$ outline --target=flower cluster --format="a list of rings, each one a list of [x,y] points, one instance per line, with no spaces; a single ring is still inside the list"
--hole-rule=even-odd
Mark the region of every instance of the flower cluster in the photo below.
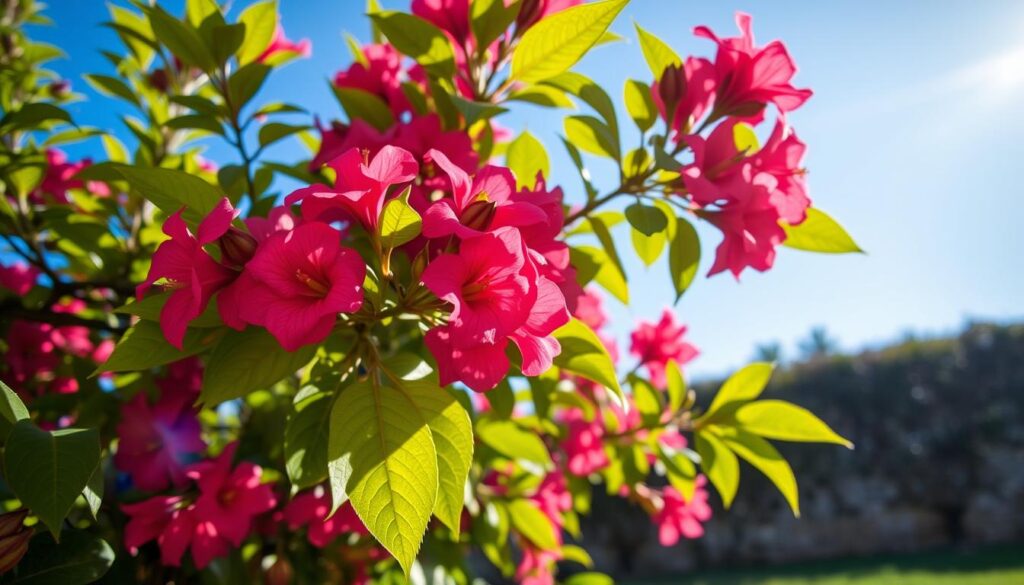
[[[677,192],[688,197],[700,214],[724,233],[710,275],[727,270],[738,276],[746,266],[763,272],[773,265],[776,247],[787,237],[779,222],[796,226],[804,220],[809,203],[802,162],[806,147],[786,123],[785,114],[798,108],[813,94],[810,90],[793,88],[791,81],[797,69],[783,44],[776,40],[763,47],[755,46],[750,15],[737,13],[740,37],[721,38],[706,27],[697,27],[694,34],[713,41],[718,47],[714,62],[692,56],[679,66],[669,67],[652,88],[652,96],[662,116],[674,131],[673,140],[692,149],[693,161],[682,168]],[[774,105],[779,114],[769,140],[758,151],[752,142],[750,128],[763,122],[767,105]],[[699,132],[714,123],[719,122],[706,138]]]

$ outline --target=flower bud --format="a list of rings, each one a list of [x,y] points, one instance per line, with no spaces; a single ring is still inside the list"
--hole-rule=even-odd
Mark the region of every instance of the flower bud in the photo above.
[[[51,96],[58,99],[64,97],[68,94],[71,85],[69,81],[62,79],[53,82],[49,85],[48,90]]]
[[[667,116],[672,117],[676,107],[680,102],[686,93],[687,87],[685,72],[681,65],[669,65],[664,71],[658,84],[658,89],[659,95],[664,105]]]
[[[523,0],[520,4],[520,9],[516,19],[516,27],[517,33],[521,34],[528,28],[538,21],[543,11],[543,5],[545,3],[541,0]]]
[[[218,241],[222,254],[222,260],[226,265],[238,267],[244,266],[253,256],[258,246],[257,240],[251,235],[233,227],[231,227]]]
[[[482,200],[471,204],[465,209],[461,215],[461,223],[465,226],[480,231],[485,231],[490,224],[495,214],[496,204],[493,202]]]
[[[24,520],[29,510],[21,510],[0,515],[0,574],[5,573],[15,567],[28,550],[28,543],[33,534],[32,530],[24,526]]]
[[[166,93],[169,87],[169,78],[166,70],[162,68],[159,68],[154,70],[149,74],[148,81],[151,86],[162,93]]]

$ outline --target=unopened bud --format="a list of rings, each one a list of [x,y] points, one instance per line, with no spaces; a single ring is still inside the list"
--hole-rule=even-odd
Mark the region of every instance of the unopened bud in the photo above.
[[[253,256],[258,246],[257,240],[251,235],[233,227],[231,227],[218,241],[222,254],[222,261],[226,264],[231,266],[240,267],[244,266]]]
[[[480,231],[485,231],[490,224],[495,214],[496,204],[493,202],[482,200],[470,204],[463,212],[460,219],[462,224],[469,228]]]
[[[69,81],[63,79],[52,82],[48,89],[51,96],[58,99],[67,95],[71,85]]]
[[[6,573],[15,567],[28,550],[28,545],[33,533],[31,529],[24,526],[24,520],[28,514],[28,510],[21,510],[0,515],[0,574]]]
[[[516,19],[517,32],[520,34],[539,20],[543,10],[544,1],[540,0],[523,0],[520,4],[520,9]]]
[[[166,93],[169,87],[169,78],[166,70],[162,68],[158,68],[151,72],[148,78],[148,81],[151,86],[162,93]]]
[[[664,105],[667,115],[671,117],[674,112],[676,107],[680,102],[686,93],[687,87],[685,72],[681,65],[669,65],[664,71],[659,81],[658,88],[659,96]]]

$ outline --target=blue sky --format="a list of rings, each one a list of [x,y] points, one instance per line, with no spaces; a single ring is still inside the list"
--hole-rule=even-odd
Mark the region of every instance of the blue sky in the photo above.
[[[968,318],[1012,319],[1024,316],[1024,231],[1024,193],[1019,182],[1024,125],[1024,6],[1013,1],[799,2],[697,2],[674,0],[633,0],[612,28],[628,41],[596,49],[576,69],[594,78],[621,104],[622,84],[627,77],[649,80],[649,73],[633,37],[633,20],[673,45],[680,54],[714,55],[712,44],[691,35],[692,26],[705,23],[721,34],[734,35],[733,10],[751,12],[758,43],[783,38],[800,67],[795,85],[814,88],[816,96],[789,119],[809,147],[810,188],[815,204],[841,221],[869,253],[865,256],[827,256],[782,249],[772,272],[744,274],[739,284],[727,274],[699,280],[675,308],[703,353],[688,369],[696,377],[721,374],[750,360],[756,343],[779,340],[791,356],[812,325],[825,325],[847,350],[878,344],[910,330],[926,333],[953,331]],[[369,36],[360,1],[282,0],[283,22],[290,37],[313,40],[313,58],[291,64],[271,78],[262,95],[265,100],[293,100],[328,120],[341,114],[324,80],[351,60],[340,33],[347,30],[364,42]],[[80,75],[112,69],[98,50],[119,48],[115,33],[99,25],[106,19],[105,5],[97,0],[52,0],[49,12],[57,27],[36,30],[36,38],[61,45],[70,56],[53,67],[93,100],[98,99]],[[633,298],[629,308],[608,301],[622,349],[626,347],[630,327],[638,319],[654,319],[672,298],[664,264],[645,269],[635,260],[628,266]],[[500,119],[513,130],[528,128],[546,142],[552,156],[553,180],[565,187],[570,198],[581,197],[575,172],[556,140],[561,128],[559,114],[527,106]],[[84,101],[71,107],[77,122],[126,134],[109,99],[100,108]],[[705,273],[718,238],[714,230],[702,229]],[[612,170],[594,161],[591,167],[599,186],[614,187]],[[300,146],[291,141],[269,154],[288,161]],[[98,143],[69,147],[73,155],[97,154]],[[226,162],[227,151],[213,147],[211,157]],[[404,7],[406,2],[382,0],[386,8]],[[626,231],[618,237],[629,252]],[[178,11],[180,1],[165,4]]]

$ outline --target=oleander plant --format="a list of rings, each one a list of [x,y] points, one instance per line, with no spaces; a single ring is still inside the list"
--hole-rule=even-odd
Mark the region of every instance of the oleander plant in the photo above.
[[[608,30],[629,0],[414,0],[401,11],[367,5],[373,43],[339,42],[339,71],[328,81],[346,119],[259,97],[278,69],[311,53],[310,42],[288,40],[275,1],[188,0],[183,15],[137,0],[111,3],[109,23],[122,44],[102,48],[110,67],[82,79],[103,97],[87,107],[116,107],[124,126],[104,130],[77,125],[65,106],[83,98],[45,64],[65,56],[60,48],[31,40],[32,28],[51,24],[36,0],[0,1],[0,440],[2,447],[1,583],[450,583],[493,582],[603,584],[580,527],[596,489],[629,501],[649,516],[664,547],[701,536],[715,501],[727,509],[738,489],[741,459],[768,478],[798,515],[798,482],[770,440],[851,444],[801,406],[760,397],[774,366],[754,363],[731,375],[710,400],[697,400],[682,372],[698,353],[672,308],[656,322],[639,322],[622,354],[608,330],[604,302],[630,303],[624,256],[670,272],[665,304],[685,307],[684,294],[697,280],[702,251],[714,256],[709,275],[771,269],[779,246],[824,253],[859,252],[849,234],[809,200],[802,142],[785,118],[813,93],[793,86],[796,67],[782,42],[755,43],[750,15],[737,14],[738,32],[694,28],[708,55],[683,57],[638,24],[631,42]],[[589,51],[640,50],[651,71],[613,95],[572,68]],[[526,106],[565,112],[560,145],[502,126],[504,114]],[[547,148],[566,149],[574,185],[553,185]],[[587,165],[612,166],[618,184],[595,185]],[[93,159],[72,160],[60,146],[80,141],[92,145]],[[202,157],[212,143],[233,154],[220,161]],[[716,227],[714,243],[702,242],[694,224]],[[270,160],[271,145],[291,158]]]

